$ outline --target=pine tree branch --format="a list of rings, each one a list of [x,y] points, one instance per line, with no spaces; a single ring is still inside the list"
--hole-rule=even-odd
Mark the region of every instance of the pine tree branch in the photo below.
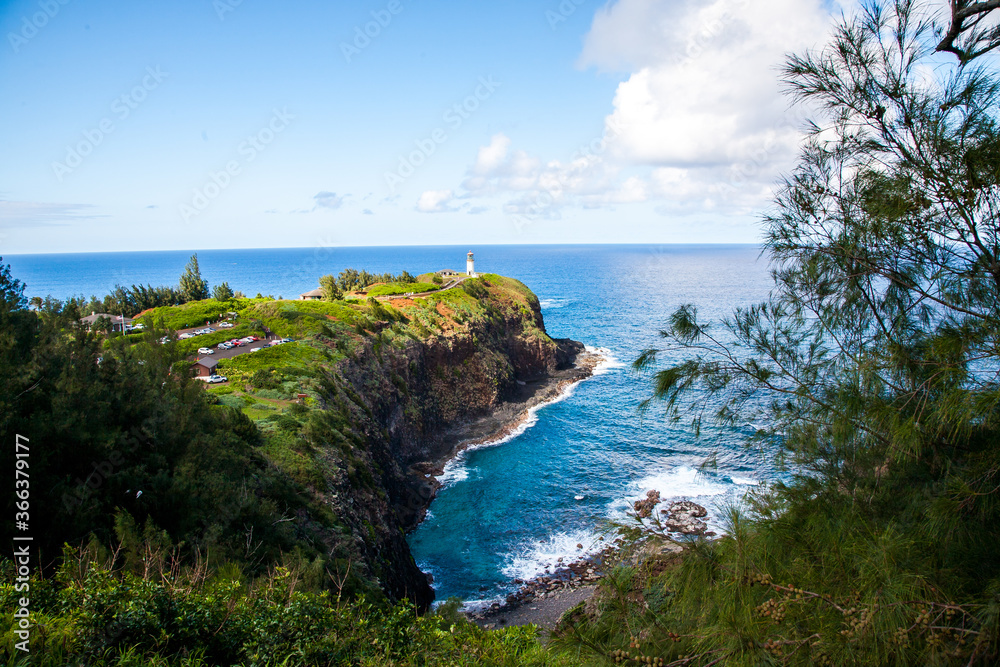
[[[970,0],[951,0],[951,19],[949,29],[936,47],[935,51],[952,53],[958,57],[960,64],[964,65],[973,59],[982,55],[1000,46],[1000,40],[996,28],[987,36],[978,35],[974,32],[976,27],[986,14],[1000,7],[1000,0],[986,0],[978,2],[970,2]],[[958,46],[957,43],[962,34],[968,31],[973,31],[971,42],[971,48]],[[978,51],[975,50],[975,44],[983,40],[987,39],[987,45]],[[965,23],[972,18],[972,26]]]

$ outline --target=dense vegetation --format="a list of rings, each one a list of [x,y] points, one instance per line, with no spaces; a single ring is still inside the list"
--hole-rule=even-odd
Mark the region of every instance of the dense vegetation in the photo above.
[[[37,640],[33,644],[36,665],[59,667],[70,665],[137,667],[177,665],[196,667],[215,665],[352,665],[373,667],[478,664],[509,666],[550,664],[531,627],[515,627],[499,631],[483,631],[456,613],[456,603],[442,605],[434,614],[419,615],[409,602],[386,605],[315,589],[315,569],[277,567],[252,582],[236,567],[176,569],[166,553],[142,551],[142,543],[132,539],[115,556],[99,549],[67,550],[61,569],[52,579],[33,583]],[[5,610],[14,608],[13,569],[8,560],[0,579],[0,602]],[[10,632],[4,636],[4,652],[11,654]]]

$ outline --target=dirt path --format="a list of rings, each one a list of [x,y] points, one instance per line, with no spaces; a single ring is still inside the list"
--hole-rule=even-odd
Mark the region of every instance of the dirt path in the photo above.
[[[557,623],[564,613],[578,604],[589,599],[596,590],[596,586],[591,585],[568,590],[564,590],[549,594],[544,598],[533,600],[509,610],[481,617],[474,617],[473,620],[485,628],[498,628],[508,626],[533,624],[550,632],[555,629]]]

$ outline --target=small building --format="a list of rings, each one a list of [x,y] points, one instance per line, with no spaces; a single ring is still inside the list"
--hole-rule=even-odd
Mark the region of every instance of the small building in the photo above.
[[[324,297],[324,293],[321,287],[313,290],[300,294],[300,300],[322,300]]]
[[[216,368],[219,362],[217,359],[207,357],[194,362],[192,367],[194,376],[197,377],[207,377],[216,373]]]
[[[458,272],[447,269],[446,270],[438,271],[436,275],[440,275],[443,278],[451,278],[456,277],[460,275]]]
[[[93,329],[102,318],[110,321],[112,327],[112,331],[122,331],[130,327],[134,319],[119,315],[115,315],[104,313],[92,313],[91,315],[81,318],[80,321],[87,329]]]

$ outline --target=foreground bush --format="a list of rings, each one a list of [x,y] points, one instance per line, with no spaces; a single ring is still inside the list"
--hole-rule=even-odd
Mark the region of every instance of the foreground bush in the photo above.
[[[56,579],[31,581],[33,628],[29,656],[14,649],[11,630],[16,597],[12,562],[4,560],[0,599],[3,610],[4,641],[2,648],[5,664],[122,666],[129,665],[242,665],[248,667],[311,665],[400,666],[419,665],[551,665],[537,641],[533,625],[489,632],[465,621],[448,604],[437,614],[418,615],[411,604],[379,605],[360,600],[346,601],[333,594],[298,590],[304,573],[279,567],[258,581],[244,582],[237,569],[224,567],[211,574],[195,569],[162,573],[151,570],[143,576],[88,560],[94,552],[68,553]]]

